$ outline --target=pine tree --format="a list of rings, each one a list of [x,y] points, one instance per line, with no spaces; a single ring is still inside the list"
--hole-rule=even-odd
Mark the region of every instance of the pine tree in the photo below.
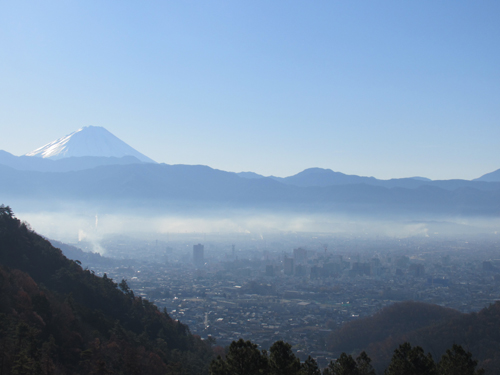
[[[326,375],[358,375],[358,370],[356,361],[354,360],[352,356],[345,353],[341,353],[341,354],[335,361],[331,361],[328,366],[325,370],[323,374]]]
[[[407,342],[399,346],[399,348],[395,350],[389,367],[385,370],[385,375],[436,375],[436,365],[430,354],[425,355],[424,350],[418,346],[412,348],[410,344]]]
[[[272,345],[270,349],[269,362],[269,366],[270,374],[275,375],[298,375],[301,367],[300,361],[293,353],[291,349],[291,345],[280,340],[276,342]]]
[[[310,355],[306,360],[301,366],[300,375],[321,375],[321,372],[316,361]]]
[[[472,359],[472,355],[469,351],[465,351],[462,346],[454,344],[451,349],[452,350],[448,349],[441,359],[438,365],[438,369],[439,375],[480,375],[484,374],[484,369],[476,369],[478,361]]]
[[[210,375],[252,375],[265,374],[268,367],[268,359],[266,353],[263,351],[259,351],[258,346],[250,341],[244,341],[242,338],[237,341],[233,341],[230,346],[225,360],[220,357],[220,356],[210,364]]]

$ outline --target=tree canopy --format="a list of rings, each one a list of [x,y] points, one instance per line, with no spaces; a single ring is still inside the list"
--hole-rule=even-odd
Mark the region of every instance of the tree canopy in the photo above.
[[[37,234],[26,224],[17,219],[9,207],[0,205],[0,374],[45,374],[60,373],[83,374],[98,373],[133,374],[138,369],[147,374],[208,374],[208,366],[213,357],[211,343],[191,334],[187,326],[171,318],[166,311],[161,312],[154,304],[133,294],[124,281],[119,286],[107,276],[99,277],[76,262],[66,258],[59,249],[53,247],[48,241]]]

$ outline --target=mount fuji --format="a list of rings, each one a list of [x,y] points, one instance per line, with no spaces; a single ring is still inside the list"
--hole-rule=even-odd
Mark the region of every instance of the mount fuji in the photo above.
[[[49,143],[31,152],[24,155],[27,156],[56,160],[73,157],[105,157],[122,158],[128,156],[133,156],[142,162],[151,163],[156,163],[156,162],[133,148],[115,136],[103,127],[92,126],[88,126],[77,130],[70,134]]]

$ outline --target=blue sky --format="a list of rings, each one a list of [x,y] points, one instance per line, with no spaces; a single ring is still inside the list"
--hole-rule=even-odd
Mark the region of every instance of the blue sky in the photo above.
[[[322,167],[345,173],[383,178],[421,176],[437,179],[473,178],[500,168],[500,30],[499,1],[258,1],[2,1],[0,9],[0,148],[19,156],[86,125],[103,126],[136,149],[159,162],[171,164],[202,164],[229,171],[253,171],[264,175],[289,176],[309,167]]]

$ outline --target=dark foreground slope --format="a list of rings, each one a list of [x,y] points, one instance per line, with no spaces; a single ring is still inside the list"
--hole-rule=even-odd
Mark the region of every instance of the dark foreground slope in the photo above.
[[[365,350],[368,343],[382,342],[389,337],[401,337],[415,330],[442,322],[456,317],[463,314],[455,310],[436,305],[407,301],[408,302],[397,303],[384,308],[371,317],[357,320],[347,323],[331,335],[329,345],[331,350],[335,352],[349,352]]]
[[[403,302],[385,308],[373,316],[346,324],[338,331],[333,333],[330,339],[330,349],[337,351],[357,352],[364,350],[369,354],[373,361],[374,367],[380,370],[387,367],[395,350],[401,343],[406,342],[423,347],[437,360],[454,344],[460,345],[472,352],[479,361],[479,366],[487,370],[487,373],[500,373],[500,301],[477,313],[465,314],[435,305],[413,302]]]
[[[106,276],[101,278],[65,257],[45,239],[30,230],[29,226],[15,218],[7,207],[0,207],[0,373],[67,374],[205,374],[212,356],[212,351],[208,343],[190,334],[188,327],[170,318],[166,311],[161,312],[151,303],[134,295],[123,281],[119,286]]]

